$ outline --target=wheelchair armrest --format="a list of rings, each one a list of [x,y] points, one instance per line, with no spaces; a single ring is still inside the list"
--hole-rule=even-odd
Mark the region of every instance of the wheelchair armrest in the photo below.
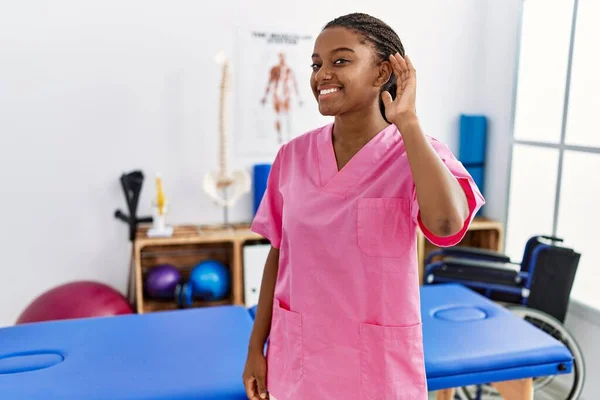
[[[528,280],[530,276],[529,272],[525,272],[521,271],[518,274],[519,278],[524,281],[526,281]]]
[[[469,281],[489,284],[506,285],[513,287],[522,285],[529,275],[522,275],[518,265],[510,263],[483,261],[478,259],[458,258],[449,257],[427,265],[424,274],[424,280],[437,279],[460,281]]]
[[[521,274],[517,264],[515,264],[508,262],[502,262],[488,261],[479,259],[457,258],[449,257],[440,262],[448,266],[467,267],[475,268],[490,274],[496,274],[516,276]]]
[[[429,254],[424,264],[429,264],[434,257],[441,256],[473,258],[476,259],[496,262],[511,263],[511,259],[506,255],[496,251],[487,249],[462,246],[456,246],[452,247],[444,248],[437,250],[435,250]]]

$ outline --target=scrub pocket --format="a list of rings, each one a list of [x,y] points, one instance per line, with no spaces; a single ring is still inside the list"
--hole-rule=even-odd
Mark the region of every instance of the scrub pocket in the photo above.
[[[420,400],[426,398],[426,384],[424,368],[424,357],[422,348],[422,324],[417,324],[405,327],[385,326],[362,323],[360,327],[360,337],[361,399],[370,400],[385,400],[389,399],[406,400]]]
[[[410,246],[411,219],[408,199],[401,198],[359,198],[357,208],[357,243],[362,252],[371,257],[397,258],[402,257],[406,254]]]
[[[273,305],[273,316],[269,338],[268,357],[268,380],[277,386],[296,382],[303,376],[303,345],[302,322],[302,315],[298,313],[284,309],[276,298]]]

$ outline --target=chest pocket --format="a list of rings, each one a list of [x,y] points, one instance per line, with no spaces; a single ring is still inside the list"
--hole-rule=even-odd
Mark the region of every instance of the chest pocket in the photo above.
[[[412,230],[410,223],[410,205],[407,199],[401,198],[359,198],[357,206],[357,245],[363,253],[371,257],[396,258],[402,257],[407,254],[411,241],[410,234]]]

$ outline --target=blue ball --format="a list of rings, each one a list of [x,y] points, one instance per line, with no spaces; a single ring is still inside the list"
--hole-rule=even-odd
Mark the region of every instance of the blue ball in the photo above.
[[[208,301],[215,301],[224,299],[229,294],[230,286],[230,274],[228,268],[220,262],[215,260],[207,260],[198,264],[191,272],[189,281],[192,286],[193,297]]]

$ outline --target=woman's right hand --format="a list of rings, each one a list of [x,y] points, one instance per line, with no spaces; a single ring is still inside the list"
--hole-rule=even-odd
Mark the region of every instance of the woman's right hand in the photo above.
[[[267,362],[262,350],[249,350],[243,374],[243,380],[247,396],[249,400],[261,400],[269,398],[266,387]]]
[[[243,382],[248,399],[253,400],[264,400],[270,398],[266,387],[267,367],[267,362],[264,351],[270,332],[272,310],[274,298],[275,284],[277,278],[279,261],[279,251],[276,247],[271,247],[265,264],[256,313],[248,348],[248,353],[243,375]]]

